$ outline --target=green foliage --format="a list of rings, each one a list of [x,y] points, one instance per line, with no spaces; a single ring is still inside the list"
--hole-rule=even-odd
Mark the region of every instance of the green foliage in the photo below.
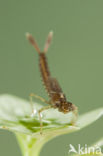
[[[99,118],[100,118],[103,113],[103,108],[98,109],[87,113],[78,117],[78,119],[76,122],[76,117],[72,112],[67,114],[64,114],[55,109],[46,110],[42,113],[43,129],[43,133],[44,134],[40,135],[40,122],[38,116],[38,110],[43,106],[34,102],[34,108],[35,112],[33,116],[32,115],[32,108],[29,101],[24,100],[20,99],[20,98],[9,95],[1,95],[0,98],[0,128],[5,129],[6,129],[15,133],[19,142],[23,155],[30,156],[38,156],[40,152],[42,146],[49,140],[59,135],[74,132],[79,130],[92,123],[98,119]],[[72,124],[75,120],[75,125],[70,124]]]

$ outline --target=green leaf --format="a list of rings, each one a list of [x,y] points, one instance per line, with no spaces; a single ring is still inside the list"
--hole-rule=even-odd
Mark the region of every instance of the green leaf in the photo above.
[[[38,111],[41,107],[42,109],[42,105],[35,103],[34,104],[34,108],[36,113],[32,117],[32,108],[30,104],[30,102],[21,99],[10,95],[1,95],[0,98],[0,128],[6,128],[14,132],[18,132],[31,135],[39,135],[40,131],[40,123],[38,115]],[[42,113],[43,117],[42,121],[43,123],[43,128],[46,133],[51,129],[54,131],[54,130],[58,130],[59,133],[60,129],[59,131],[60,126],[62,128],[68,129],[68,126],[75,117],[73,113],[69,113],[66,115],[57,111],[56,109],[48,109],[50,110],[46,110]],[[77,127],[73,126],[69,126],[70,127],[78,129]]]
[[[35,113],[33,117],[32,114],[32,108],[30,104],[30,102],[26,101],[14,96],[8,95],[1,95],[0,98],[0,128],[6,129],[11,131],[15,133],[19,141],[22,151],[23,155],[29,156],[33,156],[33,155],[37,156],[40,152],[41,147],[49,140],[59,135],[68,133],[73,132],[79,130],[92,123],[102,116],[103,114],[103,108],[98,109],[79,116],[77,121],[76,122],[76,117],[74,113],[71,112],[67,114],[64,114],[60,112],[59,113],[57,109],[52,109],[46,110],[42,113],[43,131],[43,135],[40,135],[40,123],[38,115],[38,110],[43,106],[34,102],[34,111]],[[74,126],[70,123],[74,123],[75,122]]]

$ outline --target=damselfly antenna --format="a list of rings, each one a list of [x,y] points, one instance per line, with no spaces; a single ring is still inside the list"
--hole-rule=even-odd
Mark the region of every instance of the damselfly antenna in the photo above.
[[[44,50],[43,52],[46,53],[47,52],[51,42],[53,36],[53,32],[52,30],[49,34],[45,43]]]
[[[27,33],[26,32],[26,36],[29,41],[33,46],[40,55],[40,50],[35,40],[31,34]]]

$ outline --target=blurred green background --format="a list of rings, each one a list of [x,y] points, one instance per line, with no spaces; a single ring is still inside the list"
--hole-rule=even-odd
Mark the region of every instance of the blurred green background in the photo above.
[[[59,80],[60,84],[68,99],[78,106],[80,114],[102,106],[103,104],[103,0],[51,0],[53,1],[45,0],[42,1],[38,0],[7,0],[9,1],[0,0],[0,74],[0,94],[6,93],[15,95],[28,100],[29,98],[29,94],[33,92],[43,97],[48,98],[46,93],[42,85],[40,75],[38,68],[38,58],[37,54],[33,48],[28,42],[25,37],[25,33],[28,32],[32,33],[34,35],[40,46],[43,50],[44,43],[48,33],[52,29],[54,32],[54,36],[52,44],[47,54],[50,68],[53,76]],[[57,137],[44,146],[41,152],[41,156],[67,156],[68,151],[70,143],[77,147],[78,142],[82,144],[80,145],[88,144],[88,145],[100,139],[103,135],[103,118],[83,130],[74,134],[70,134]],[[11,133],[6,131],[0,130],[0,156],[21,156],[20,150],[15,138],[15,136]]]

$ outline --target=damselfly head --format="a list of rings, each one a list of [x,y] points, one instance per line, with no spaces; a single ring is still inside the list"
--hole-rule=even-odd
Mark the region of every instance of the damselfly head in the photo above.
[[[64,101],[66,102],[61,103],[59,107],[59,111],[64,113],[65,114],[71,111],[74,111],[76,109],[75,105],[70,102]]]

